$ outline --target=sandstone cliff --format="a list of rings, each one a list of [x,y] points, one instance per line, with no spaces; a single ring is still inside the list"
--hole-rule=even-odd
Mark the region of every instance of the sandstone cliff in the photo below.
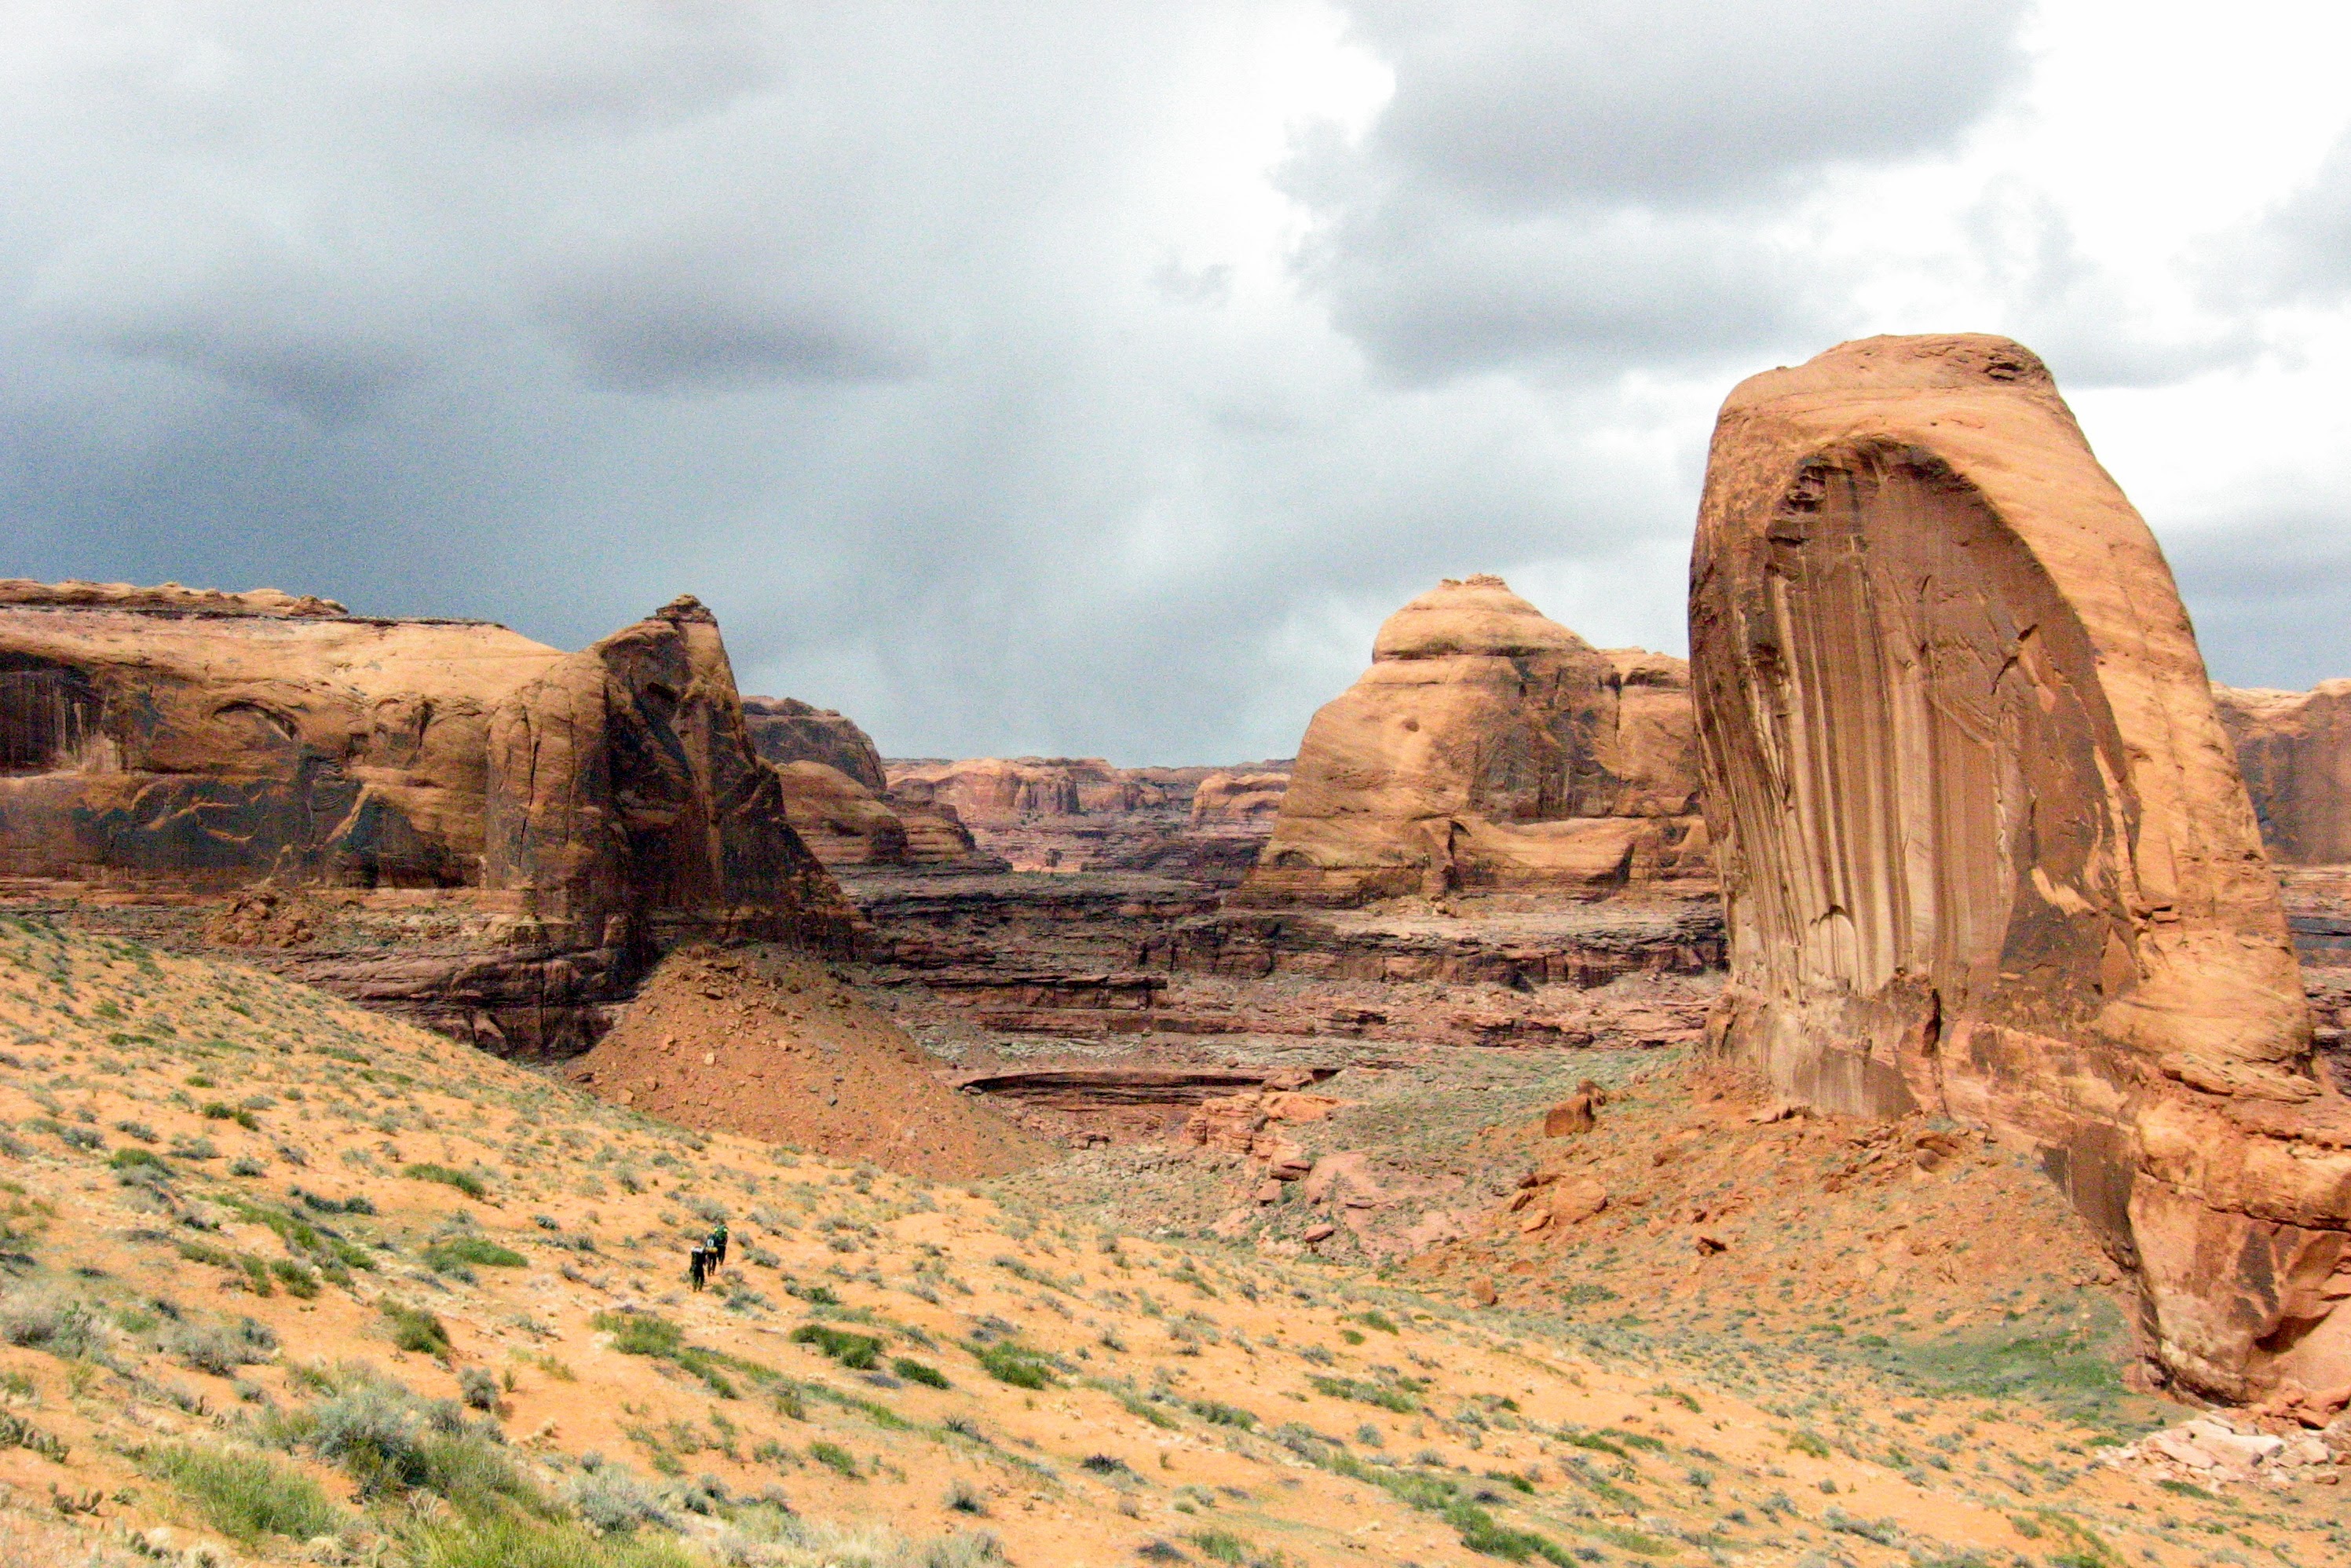
[[[2232,740],[2269,853],[2274,861],[2292,864],[2335,865],[2351,863],[2351,679],[2325,681],[2308,692],[2213,687],[2219,716]]]
[[[878,798],[887,787],[882,757],[870,737],[855,722],[835,710],[821,709],[796,699],[747,695],[742,701],[754,747],[763,759],[779,767],[797,762],[813,762],[834,769]]]
[[[1001,864],[981,852],[952,805],[920,797],[891,795],[883,758],[863,729],[841,714],[792,699],[753,696],[743,699],[754,747],[781,777],[787,810],[795,829],[825,865],[987,870]]]
[[[340,911],[434,909],[443,947],[396,951],[363,939],[314,956],[320,981],[495,1047],[577,1050],[649,956],[684,936],[738,933],[835,949],[849,942],[855,916],[789,825],[778,775],[754,754],[715,618],[686,598],[577,653],[564,653],[492,623],[359,618],[325,601],[106,585],[0,584],[0,873],[49,889],[103,888],[113,898],[221,896],[253,884],[330,890]]]
[[[2043,365],[2025,349],[1994,337],[1865,340],[1742,383],[1725,402],[1713,441],[1691,571],[1692,674],[1730,935],[1732,976],[1714,1028],[1729,1050],[1758,1063],[1782,1092],[1835,1111],[1948,1114],[2031,1149],[2142,1285],[2153,1353],[2179,1382],[2227,1397],[2351,1383],[2351,1107],[2308,1071],[2309,1024],[2271,869],[2168,569],[2145,525],[2093,456]]]
[[[1262,842],[1270,820],[1267,800],[1277,799],[1286,780],[1285,763],[1261,762],[1229,770],[1205,767],[1119,768],[1102,759],[1026,757],[1018,758],[899,759],[889,762],[890,800],[904,803],[935,803],[968,827],[978,845],[1020,871],[1162,870],[1218,881],[1236,881]],[[1249,779],[1248,810],[1222,796],[1236,776]],[[1225,780],[1205,812],[1198,808],[1199,793],[1210,780]]]
[[[1267,845],[1238,895],[1244,904],[1345,906],[1413,893],[1434,897],[1462,889],[1592,892],[1705,877],[1704,834],[1696,819],[1698,771],[1685,671],[1680,661],[1638,650],[1597,651],[1488,575],[1444,583],[1402,608],[1379,629],[1371,667],[1354,686],[1314,715]]]

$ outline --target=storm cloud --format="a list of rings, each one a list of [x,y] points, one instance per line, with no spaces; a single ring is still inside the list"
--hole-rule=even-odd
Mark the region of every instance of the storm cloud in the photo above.
[[[689,591],[719,612],[743,685],[844,707],[896,755],[1074,751],[1135,762],[1278,756],[1363,663],[1377,619],[1440,576],[1498,570],[1596,642],[1679,648],[1686,547],[1713,406],[1736,376],[1868,330],[2009,329],[2047,350],[2108,460],[2176,549],[2224,679],[2351,667],[2351,642],[2326,596],[2267,590],[2332,557],[2294,542],[2340,534],[2342,422],[2310,411],[2310,393],[2351,350],[2324,256],[2340,209],[2343,120],[2271,126],[2210,59],[2204,102],[2160,102],[2117,77],[2106,120],[2085,120],[2067,96],[2098,77],[2080,3],[1604,4],[792,5],[680,0],[225,5],[16,6],[0,18],[0,573],[288,587],[383,612],[488,616],[574,646]],[[2111,116],[2205,116],[2275,165],[2210,171],[2213,202],[2156,152],[2123,172],[2180,200],[2115,206]],[[2301,461],[2255,485],[2179,435],[2271,397],[2298,423]],[[2215,292],[2212,256],[2260,248],[2276,284]]]

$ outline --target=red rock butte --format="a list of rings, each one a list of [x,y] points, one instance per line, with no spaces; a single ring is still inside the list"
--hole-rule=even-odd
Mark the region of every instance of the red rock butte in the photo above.
[[[301,976],[494,1049],[531,1051],[582,1049],[651,956],[689,937],[748,934],[837,951],[850,942],[855,915],[787,822],[779,776],[754,754],[716,618],[687,597],[576,653],[558,651],[491,622],[362,618],[332,602],[283,593],[0,582],[0,874],[78,897],[222,897],[264,883],[277,894],[332,889],[343,908],[400,921],[399,907],[428,906],[455,935],[433,943],[389,927],[345,952],[313,954]]]
[[[1243,904],[1349,906],[1414,894],[1436,898],[1458,891],[1601,893],[1665,880],[1705,878],[1705,833],[1697,815],[1698,771],[1683,662],[1638,649],[1597,651],[1489,575],[1443,582],[1393,614],[1378,631],[1370,670],[1312,717],[1267,844],[1238,897]]]
[[[1691,570],[1692,668],[1706,786],[1729,926],[1732,973],[1713,1032],[1791,1096],[1841,1112],[1944,1113],[2033,1151],[2140,1285],[2144,1327],[2159,1364],[2180,1385],[2233,1399],[2351,1384],[2351,1106],[2310,1068],[2310,1027],[2273,875],[2169,570],[2147,528],[2094,456],[2040,360],[1994,336],[1867,339],[1741,382],[1724,403],[1713,440]]]

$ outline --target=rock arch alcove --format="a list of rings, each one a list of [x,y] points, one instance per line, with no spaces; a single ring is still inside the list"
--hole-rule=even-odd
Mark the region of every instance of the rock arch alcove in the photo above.
[[[76,770],[88,764],[91,748],[101,740],[101,703],[87,674],[73,665],[29,654],[0,652],[0,775],[22,776]]]
[[[2002,338],[1870,339],[1743,382],[1726,402],[1714,438],[1691,570],[1692,674],[1710,822],[1724,883],[1733,973],[1714,1024],[1720,1046],[1756,1063],[1784,1094],[1865,1115],[1924,1111],[1982,1125],[2038,1157],[2139,1284],[2147,1340],[2168,1375],[2206,1393],[2241,1398],[2291,1385],[2314,1391],[2351,1381],[2351,1106],[2309,1071],[2309,1024],[2277,892],[2185,612],[2152,534],[2095,459],[2038,358]]]

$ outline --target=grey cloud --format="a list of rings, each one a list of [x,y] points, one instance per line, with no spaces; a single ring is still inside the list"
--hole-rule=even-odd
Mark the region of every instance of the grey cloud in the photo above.
[[[764,269],[740,256],[700,246],[631,256],[549,280],[541,297],[542,317],[593,381],[617,388],[641,391],[773,379],[851,382],[894,379],[916,372],[923,358],[914,341],[829,279],[795,279],[786,265]]]
[[[2351,131],[2339,139],[2307,185],[2271,212],[2250,234],[2232,236],[2213,246],[2205,258],[2207,292],[2228,305],[2293,303],[2325,305],[2351,297]]]
[[[1336,324],[1364,345],[1378,364],[1410,382],[1533,361],[1607,371],[1639,362],[1719,360],[1834,335],[1838,319],[1837,277],[1818,261],[1792,253],[1784,242],[1720,217],[1601,207],[1486,222],[1454,221],[1390,206],[1326,239],[1307,257],[1308,269],[1331,295]]]
[[[1303,136],[1285,182],[1322,219],[1301,259],[1345,329],[1389,372],[1410,382],[1522,364],[1605,373],[1640,364],[1698,363],[1816,345],[1855,318],[1847,284],[1785,215],[1821,172],[1844,162],[1887,161],[1947,148],[1991,110],[2022,65],[2016,41],[2025,0],[1817,0],[1798,6],[1730,6],[1691,0],[1641,5],[1539,3],[1459,6],[1366,1],[1353,8],[1362,35],[1394,68],[1395,95],[1358,142],[1345,145],[1326,129]]]
[[[2016,37],[2028,0],[1799,0],[1781,5],[1729,6],[1714,0],[1648,0],[1635,6],[1596,0],[1532,0],[1471,5],[1363,0],[1353,7],[1364,34],[1395,64],[1396,95],[1370,138],[1369,156],[1501,212],[1543,209],[1593,196],[1646,204],[1753,196],[1786,174],[1844,160],[1885,160],[1943,148],[1983,116],[2025,63]]]
[[[1986,282],[2006,307],[1997,329],[2031,345],[2051,366],[2061,384],[2076,392],[2101,388],[2149,388],[2170,384],[2257,356],[2266,346],[2256,321],[2241,312],[2200,313],[2155,306],[2133,296],[2126,278],[2082,249],[2066,214],[2045,194],[2010,179],[1996,181],[1961,217]]]
[[[2233,685],[2304,688],[2320,680],[2351,675],[2351,508],[2312,509],[2287,502],[2267,514],[2228,519],[2167,540],[2166,547],[2213,678]]]
[[[1229,263],[1211,263],[1194,267],[1186,266],[1180,256],[1171,251],[1151,273],[1151,285],[1162,298],[1175,303],[1216,306],[1227,303],[1230,298],[1234,269]]]

